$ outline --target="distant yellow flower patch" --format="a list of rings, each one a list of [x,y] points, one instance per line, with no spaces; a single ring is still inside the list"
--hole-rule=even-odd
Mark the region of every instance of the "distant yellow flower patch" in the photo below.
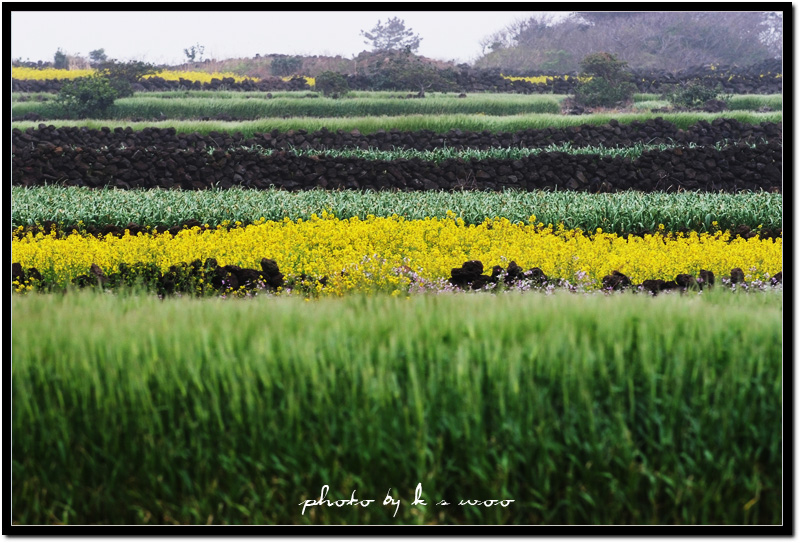
[[[52,68],[40,69],[21,67],[12,67],[12,78],[22,80],[69,79],[75,79],[81,77],[86,77],[95,74],[97,71],[93,69],[75,70],[57,69]],[[156,77],[160,77],[166,80],[172,80],[177,81],[182,78],[188,80],[208,83],[213,79],[232,78],[237,82],[241,82],[247,79],[257,79],[241,76],[236,74],[225,72],[212,73],[196,71],[185,71],[163,70],[153,74],[145,76],[145,78]]]
[[[304,76],[299,76],[304,78],[309,86],[314,87],[315,85],[315,79],[314,77]],[[295,76],[284,76],[280,78],[284,81],[290,81],[293,77],[297,77]]]
[[[232,78],[238,83],[248,79],[253,80],[257,78],[245,77],[233,73],[225,72],[220,72],[212,73],[197,71],[185,71],[163,70],[151,75],[145,76],[145,78],[159,77],[166,80],[177,81],[182,78],[186,80],[197,81],[203,83],[210,83],[212,79]]]
[[[95,69],[79,69],[73,70],[49,68],[41,69],[22,67],[16,67],[12,66],[12,79],[25,80],[40,80],[63,79],[75,79],[81,77],[86,77],[95,73]]]
[[[515,81],[527,81],[534,84],[545,84],[554,80],[555,76],[544,76],[546,75],[525,77],[517,76],[508,76],[501,74],[501,77],[508,80]],[[562,78],[566,80],[572,78],[577,79],[581,82],[585,82],[591,80],[591,76],[586,77],[582,76],[577,76],[563,75]]]
[[[287,277],[330,277],[326,291],[335,294],[368,289],[407,286],[410,280],[394,271],[403,265],[429,281],[449,277],[452,269],[470,260],[480,260],[488,267],[513,261],[525,269],[540,267],[549,277],[573,280],[579,273],[590,288],[600,288],[602,277],[618,269],[637,284],[647,279],[673,280],[680,273],[698,274],[701,269],[711,270],[717,276],[729,275],[731,268],[743,268],[746,280],[764,279],[782,269],[782,239],[732,238],[729,232],[677,234],[657,233],[640,237],[623,237],[598,230],[591,234],[538,223],[513,223],[504,218],[489,219],[478,225],[468,225],[452,214],[442,219],[406,220],[399,216],[340,219],[325,213],[307,220],[264,221],[244,227],[184,230],[174,237],[168,233],[97,237],[73,234],[59,240],[55,235],[29,234],[21,239],[12,239],[12,260],[25,268],[36,267],[46,279],[65,285],[78,275],[88,273],[92,263],[98,264],[107,274],[117,271],[120,263],[155,263],[163,272],[176,263],[215,258],[221,266],[231,264],[258,269],[262,258],[273,258]]]

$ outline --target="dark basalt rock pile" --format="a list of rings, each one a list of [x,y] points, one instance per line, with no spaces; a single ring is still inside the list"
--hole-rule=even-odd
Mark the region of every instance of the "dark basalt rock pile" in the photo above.
[[[428,130],[405,132],[397,130],[381,130],[372,134],[361,134],[358,130],[348,131],[322,129],[311,133],[305,130],[273,131],[246,138],[240,133],[212,132],[208,135],[179,133],[173,128],[146,128],[134,131],[131,127],[91,129],[84,127],[57,127],[43,124],[23,131],[17,128],[12,130],[12,154],[22,156],[44,144],[65,148],[75,147],[113,150],[122,147],[139,149],[157,147],[162,150],[179,149],[228,149],[234,147],[260,147],[267,150],[296,148],[304,150],[342,149],[349,148],[391,150],[397,149],[432,150],[446,147],[456,149],[525,148],[542,148],[554,145],[568,144],[572,147],[601,146],[609,148],[630,146],[636,143],[707,146],[724,141],[735,143],[759,143],[763,141],[782,141],[782,123],[747,124],[733,119],[718,118],[710,122],[702,121],[684,130],[660,117],[623,125],[614,119],[604,125],[584,125],[561,128],[529,129],[515,132],[465,131],[453,129],[445,133],[438,133]]]
[[[461,267],[452,269],[449,281],[453,285],[460,288],[478,290],[490,284],[495,285],[502,280],[506,285],[514,281],[525,280],[531,281],[535,285],[543,286],[548,282],[548,278],[538,266],[525,271],[514,261],[510,261],[507,270],[498,265],[494,266],[490,275],[483,275],[484,268],[482,262],[477,260],[465,262]]]
[[[508,285],[521,281],[528,282],[532,287],[559,286],[560,280],[550,280],[539,267],[535,267],[525,271],[512,260],[506,270],[499,266],[494,266],[490,275],[483,274],[484,268],[482,261],[467,261],[460,267],[452,269],[449,281],[452,285],[465,290],[479,290],[489,285],[496,286],[501,283]],[[648,279],[639,284],[633,284],[629,277],[616,270],[613,273],[602,278],[602,288],[607,291],[635,290],[648,292],[654,296],[663,291],[675,291],[701,290],[713,288],[716,282],[714,273],[709,270],[700,270],[698,277],[688,274],[678,274],[674,280],[668,281],[661,279]],[[743,269],[733,268],[729,277],[722,278],[722,285],[745,285]],[[778,272],[769,280],[772,286],[783,283],[782,272]]]
[[[660,70],[631,70],[631,81],[637,88],[638,92],[662,92],[678,85],[697,83],[713,88],[721,88],[725,93],[746,94],[773,94],[782,92],[782,77],[775,77],[783,72],[781,60],[772,60],[745,67],[731,66],[705,66],[691,67],[677,73]],[[522,80],[510,80],[503,77],[498,69],[475,69],[462,65],[457,67],[440,70],[441,78],[428,89],[432,92],[493,92],[535,94],[553,93],[558,94],[573,94],[578,84],[577,73],[567,74],[544,72],[527,75],[551,77],[546,82],[538,83]],[[305,79],[298,76],[286,82],[277,77],[269,77],[258,81],[246,80],[238,83],[232,78],[212,79],[208,84],[182,79],[176,81],[153,77],[141,80],[133,85],[135,91],[210,90],[252,91],[305,90],[310,89]],[[351,90],[410,90],[405,83],[397,84],[380,72],[373,76],[361,75],[345,75],[348,85]],[[64,80],[24,80],[12,79],[12,92],[37,92],[58,93]]]
[[[210,82],[202,82],[189,80],[182,78],[178,80],[168,80],[158,77],[152,77],[139,80],[131,85],[133,92],[161,92],[185,90],[223,90],[249,92],[312,90],[304,77],[294,77],[287,82],[277,77],[271,77],[257,81],[247,80],[238,83],[232,78],[212,78]],[[12,92],[49,93],[58,93],[66,80],[55,79],[41,80],[26,80],[12,79]]]
[[[418,159],[372,160],[357,158],[334,158],[323,155],[299,156],[290,152],[263,153],[247,149],[215,150],[144,148],[104,149],[58,146],[49,142],[19,149],[12,158],[12,184],[31,187],[52,184],[98,188],[154,188],[199,190],[237,186],[258,189],[274,187],[292,191],[321,187],[326,189],[417,190],[564,190],[608,193],[628,190],[667,191],[691,190],[737,192],[744,190],[782,192],[782,145],[779,141],[756,145],[736,144],[718,150],[712,147],[657,150],[647,151],[635,159],[559,152],[540,153],[514,160],[498,159],[448,159],[437,163]]]
[[[275,291],[284,286],[284,277],[274,260],[265,258],[261,259],[261,270],[251,269],[233,265],[219,266],[215,258],[210,258],[203,262],[196,260],[190,263],[181,263],[171,266],[168,271],[162,272],[153,264],[120,264],[118,272],[107,275],[98,265],[93,263],[88,274],[83,274],[74,278],[71,283],[80,288],[96,286],[106,289],[139,286],[156,292],[161,295],[180,293],[195,295],[238,293],[248,293],[262,290]],[[19,263],[12,263],[12,282],[16,281],[19,285],[28,284],[38,288],[48,289],[53,286],[45,284],[40,272],[35,268],[23,269]]]

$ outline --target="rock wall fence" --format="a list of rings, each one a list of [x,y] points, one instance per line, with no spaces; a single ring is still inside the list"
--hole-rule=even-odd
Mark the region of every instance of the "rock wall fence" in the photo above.
[[[100,188],[108,186],[121,189],[152,188],[198,190],[239,186],[262,190],[273,186],[287,190],[305,190],[320,187],[328,189],[415,190],[533,190],[537,189],[600,192],[615,192],[634,189],[647,192],[691,190],[736,192],[744,190],[782,192],[782,143],[776,142],[751,146],[740,142],[717,151],[714,147],[680,148],[645,152],[636,159],[557,152],[542,153],[514,160],[488,159],[448,159],[437,163],[418,159],[372,160],[357,158],[331,158],[324,155],[301,156],[285,151],[266,153],[244,149],[168,149],[157,147],[133,147],[109,149],[58,146],[48,142],[29,147],[12,157],[12,184],[27,186],[54,184]]]

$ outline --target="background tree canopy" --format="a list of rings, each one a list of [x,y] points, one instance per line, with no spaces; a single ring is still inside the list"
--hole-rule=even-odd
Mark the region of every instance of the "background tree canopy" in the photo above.
[[[782,14],[774,12],[575,12],[562,19],[544,15],[516,22],[482,40],[484,55],[474,63],[477,68],[497,68],[520,73],[546,70],[564,73],[579,71],[582,58],[599,51],[610,51],[625,60],[631,69],[661,69],[673,71],[709,63],[747,65],[782,56]]]
[[[404,51],[415,52],[419,47],[421,39],[418,34],[414,34],[412,29],[406,29],[404,21],[396,17],[388,19],[385,25],[379,20],[375,27],[369,32],[361,30],[361,35],[367,38],[366,44],[371,44],[374,51],[378,52],[397,51]]]

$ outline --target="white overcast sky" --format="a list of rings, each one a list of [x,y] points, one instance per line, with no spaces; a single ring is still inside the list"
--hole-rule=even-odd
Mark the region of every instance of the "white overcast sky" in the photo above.
[[[57,49],[87,57],[90,51],[103,48],[109,57],[124,61],[134,59],[160,64],[175,64],[185,61],[184,49],[197,43],[205,47],[204,58],[225,59],[275,53],[305,55],[340,55],[348,59],[369,48],[360,34],[361,30],[370,31],[379,20],[397,17],[422,38],[418,54],[436,59],[469,62],[481,55],[480,40],[518,19],[526,19],[538,12],[528,11],[437,11],[359,11],[183,11],[162,12],[44,11],[12,11],[11,16],[11,59],[52,61]],[[528,7],[530,3],[519,3],[520,7]]]

